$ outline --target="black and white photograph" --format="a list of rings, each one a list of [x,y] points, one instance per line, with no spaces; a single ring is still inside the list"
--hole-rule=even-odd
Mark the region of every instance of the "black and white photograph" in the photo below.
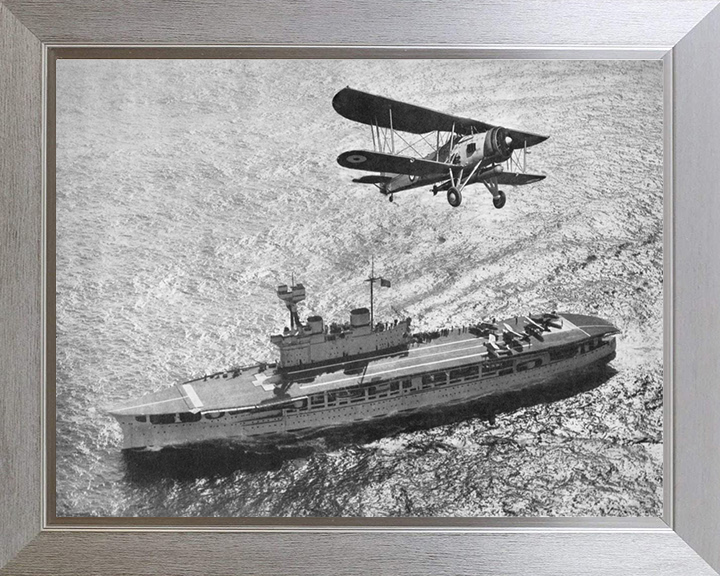
[[[61,59],[56,67],[56,347],[55,512],[58,517],[244,518],[660,517],[663,508],[663,62],[636,60],[438,60]]]

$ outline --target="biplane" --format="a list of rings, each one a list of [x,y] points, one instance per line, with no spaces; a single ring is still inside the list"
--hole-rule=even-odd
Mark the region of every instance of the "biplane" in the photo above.
[[[502,208],[507,200],[499,185],[519,186],[543,180],[545,175],[526,173],[527,149],[546,140],[548,137],[507,128],[449,114],[371,94],[347,87],[339,91],[333,99],[333,107],[342,117],[370,126],[374,150],[350,150],[339,155],[337,161],[343,167],[377,173],[353,179],[353,182],[374,185],[393,202],[395,192],[432,185],[433,195],[446,190],[448,203],[454,207],[460,206],[464,189],[470,184],[483,183],[491,194],[495,208]],[[402,134],[407,133],[419,136],[413,143]],[[419,148],[428,148],[432,151],[423,153]]]

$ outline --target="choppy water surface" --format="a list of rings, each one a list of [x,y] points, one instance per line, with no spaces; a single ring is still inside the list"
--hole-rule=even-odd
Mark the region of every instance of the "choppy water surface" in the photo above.
[[[662,512],[662,68],[657,62],[367,61],[78,61],[58,61],[57,234],[57,514],[61,516],[645,516]],[[393,287],[377,292],[376,317],[411,316],[418,330],[470,323],[481,318],[555,309],[603,316],[622,329],[617,358],[608,369],[562,390],[545,390],[529,398],[505,398],[488,405],[268,447],[250,448],[222,442],[131,458],[122,455],[120,427],[104,411],[105,406],[205,373],[276,356],[268,337],[286,325],[286,312],[274,292],[293,273],[309,290],[303,316],[316,312],[328,320],[344,320],[351,308],[367,304],[368,256]],[[507,206],[496,211],[484,186],[469,187],[458,210],[427,191],[402,192],[391,205],[371,188],[350,184],[351,173],[334,162],[340,151],[371,146],[369,129],[340,118],[331,107],[332,95],[346,85],[470,117],[552,136],[531,152],[529,168],[549,175],[543,183],[507,190]]]

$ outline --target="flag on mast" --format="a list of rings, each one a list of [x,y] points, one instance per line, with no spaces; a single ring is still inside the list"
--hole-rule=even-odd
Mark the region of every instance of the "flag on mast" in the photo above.
[[[364,280],[370,283],[370,308],[371,326],[374,326],[374,286],[375,282],[379,280],[381,287],[391,287],[391,281],[387,279],[380,277],[374,277],[374,255],[371,258],[371,272],[369,277]]]

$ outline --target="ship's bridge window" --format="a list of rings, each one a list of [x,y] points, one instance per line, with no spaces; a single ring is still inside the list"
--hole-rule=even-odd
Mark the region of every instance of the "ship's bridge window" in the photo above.
[[[186,413],[180,413],[179,416],[180,422],[186,423],[191,422],[196,422],[201,420],[203,414],[199,413],[184,412]]]
[[[372,386],[370,388],[375,391],[370,393],[382,393],[387,392],[390,388],[390,382],[379,382],[381,383],[376,383]]]
[[[211,420],[218,419],[224,416],[224,412],[215,412],[211,413],[206,413],[205,416],[206,419]]]
[[[514,361],[512,360],[501,360],[495,361],[486,362],[482,364],[482,370],[483,374],[485,374],[499,370],[505,369],[512,366]]]
[[[600,338],[595,338],[588,342],[587,350],[591,351],[596,349],[602,345],[602,342]]]
[[[171,414],[164,414],[150,415],[150,422],[153,424],[168,424],[175,423],[175,413]]]
[[[471,366],[452,370],[450,373],[450,381],[457,380],[467,378],[477,377],[479,374],[479,366]]]
[[[444,385],[447,381],[447,377],[445,371],[441,372],[437,372],[423,375],[422,380],[422,384],[423,388],[427,388],[436,385]]]
[[[364,399],[365,395],[365,390],[360,388],[356,386],[352,386],[338,391],[337,394],[338,398],[342,400],[347,399],[351,399],[352,401],[356,401],[359,399]]]
[[[323,393],[319,393],[321,394],[316,394],[311,396],[311,405],[314,406],[324,405],[325,403],[325,394]]]
[[[138,422],[145,422],[147,421],[147,417],[144,415],[140,415],[142,416],[136,416],[135,419]]]
[[[571,346],[562,348],[550,351],[550,361],[557,361],[571,358],[575,356],[578,352],[578,348],[575,344]]]
[[[530,369],[536,368],[542,365],[542,358],[538,358],[524,362],[518,363],[516,367],[517,372],[521,372]]]
[[[365,390],[361,388],[357,387],[353,387],[348,389],[348,393],[351,402],[356,402],[361,401],[365,399]]]

